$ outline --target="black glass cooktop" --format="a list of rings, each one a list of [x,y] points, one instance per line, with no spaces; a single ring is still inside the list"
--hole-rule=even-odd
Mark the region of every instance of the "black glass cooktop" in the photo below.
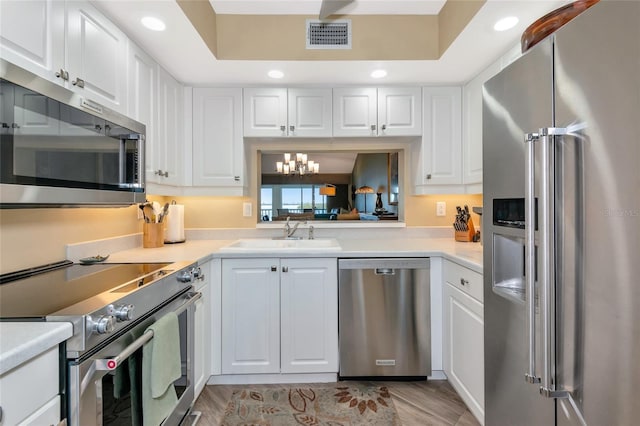
[[[132,286],[139,287],[163,274],[163,270],[169,263],[94,264],[88,265],[74,264],[67,262],[42,271],[37,269],[21,271],[13,274],[6,274],[0,277],[0,319],[41,319],[56,312],[104,292],[130,291]]]

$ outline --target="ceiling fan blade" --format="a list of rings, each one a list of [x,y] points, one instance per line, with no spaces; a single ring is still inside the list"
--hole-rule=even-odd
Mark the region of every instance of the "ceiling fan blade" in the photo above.
[[[336,13],[343,8],[355,0],[322,0],[319,16],[319,19],[325,19],[331,15]]]

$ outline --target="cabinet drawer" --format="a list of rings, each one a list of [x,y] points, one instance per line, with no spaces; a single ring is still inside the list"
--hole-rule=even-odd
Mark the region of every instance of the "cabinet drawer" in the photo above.
[[[452,262],[445,260],[444,265],[444,277],[445,281],[453,286],[478,300],[478,301],[483,302],[483,275]]]
[[[59,351],[57,345],[42,354],[6,373],[0,379],[0,403],[3,413],[1,425],[14,425],[27,420],[27,418],[49,402],[59,393]]]

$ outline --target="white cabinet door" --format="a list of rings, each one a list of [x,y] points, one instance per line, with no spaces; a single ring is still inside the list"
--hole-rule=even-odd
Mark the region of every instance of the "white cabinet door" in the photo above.
[[[293,137],[332,137],[332,93],[331,89],[288,89],[288,136]]]
[[[416,176],[416,184],[429,186],[434,185],[462,184],[461,162],[461,87],[423,87],[423,134],[421,160],[421,166]]]
[[[287,136],[288,121],[287,120],[287,89],[283,88],[246,88],[244,91],[244,137],[280,137]]]
[[[182,181],[184,151],[183,116],[184,107],[183,102],[183,86],[162,68],[158,66],[158,98],[157,105],[158,111],[155,135],[155,143],[152,149],[153,155],[152,161],[156,168],[152,175],[148,177],[149,181],[169,185],[180,185]]]
[[[121,113],[126,115],[126,87],[127,77],[126,73],[127,41],[126,35],[87,2],[73,1],[66,3],[67,9],[66,34],[66,61],[69,74],[69,88],[92,100]]]
[[[280,332],[279,259],[222,259],[222,374],[243,374],[276,373],[280,372]]]
[[[420,87],[415,88],[410,87],[408,88],[379,88],[377,92],[378,105],[377,109],[378,115],[378,135],[383,136],[410,136],[414,135],[418,136],[422,134],[422,96]]]
[[[244,160],[242,126],[242,90],[233,88],[195,88],[193,92],[193,186],[240,187],[244,186]]]
[[[445,372],[450,382],[476,417],[483,423],[484,417],[484,336],[483,305],[479,302],[449,283],[446,283],[443,293],[444,298],[443,309],[444,351],[443,355]]]
[[[303,373],[338,372],[338,342],[337,271],[337,263],[335,259],[281,259],[281,320],[282,324],[281,337],[282,346],[281,359],[281,373]]]
[[[377,136],[377,92],[376,88],[337,88],[333,90],[333,135],[337,137],[348,136]]]
[[[155,181],[157,175],[153,173],[157,168],[154,161],[156,157],[154,150],[157,144],[156,138],[157,96],[158,79],[157,77],[158,67],[155,61],[132,42],[128,43],[128,57],[127,64],[128,68],[129,94],[127,105],[128,109],[128,116],[146,125],[145,142],[145,158],[146,176],[148,181]]]
[[[211,305],[211,292],[210,277],[211,261],[199,266],[202,274],[195,285],[195,290],[202,293],[202,297],[195,303],[194,340],[194,378],[195,388],[194,401],[196,400],[206,384],[211,374],[211,328],[212,324]]]
[[[490,78],[499,72],[500,68],[499,63],[497,62],[490,66],[469,82],[463,88],[463,135],[462,139],[463,155],[463,184],[480,184],[482,181],[482,134],[483,84]]]
[[[16,0],[2,0],[0,4],[0,57],[48,80],[56,81],[63,86],[64,80],[56,76],[56,72],[64,67],[64,20],[65,6],[64,2],[53,0],[34,0],[30,1]]]
[[[1,425],[16,425],[28,418],[34,425],[51,424],[58,424],[60,411],[51,414],[51,404],[59,406],[59,402],[54,402],[59,396],[60,385],[59,380],[59,348],[57,345],[46,350],[39,355],[12,369],[0,376],[0,406],[2,410]],[[36,421],[40,419],[44,421]]]

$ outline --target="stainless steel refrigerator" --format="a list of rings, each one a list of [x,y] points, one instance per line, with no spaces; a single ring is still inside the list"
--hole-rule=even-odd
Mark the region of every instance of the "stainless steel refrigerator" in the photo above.
[[[483,95],[484,222],[485,416],[486,425],[631,425],[640,423],[640,1],[602,1],[563,26],[485,84]]]

